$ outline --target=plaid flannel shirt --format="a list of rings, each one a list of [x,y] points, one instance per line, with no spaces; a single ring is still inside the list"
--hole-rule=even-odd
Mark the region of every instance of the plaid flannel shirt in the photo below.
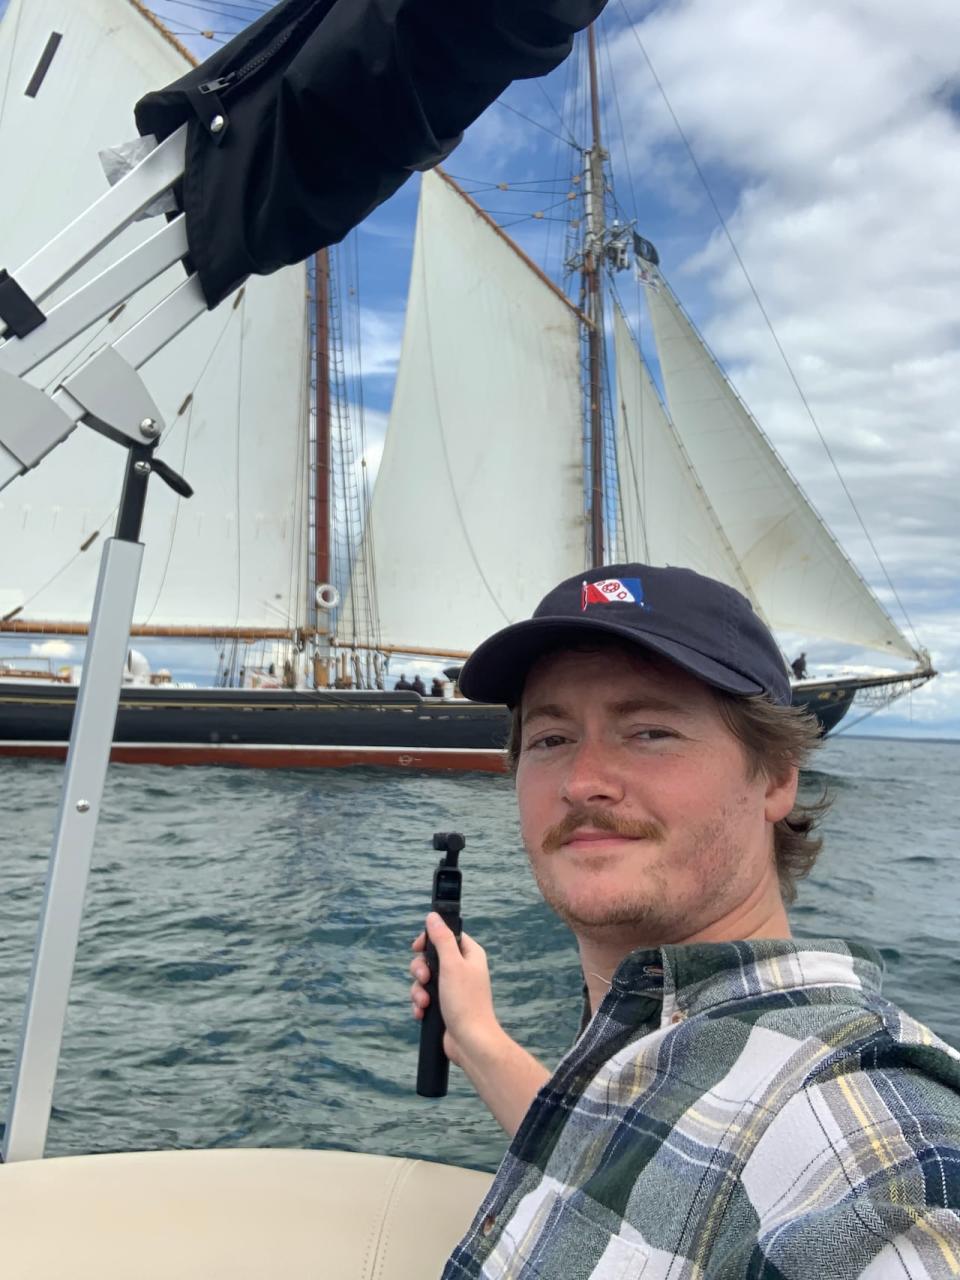
[[[960,1054],[880,995],[880,956],[870,948],[835,941],[761,940],[681,946],[634,952],[618,967],[610,990],[579,1039],[533,1102],[467,1235],[444,1268],[443,1280],[635,1280],[759,1280],[764,1277],[828,1280],[960,1276]]]

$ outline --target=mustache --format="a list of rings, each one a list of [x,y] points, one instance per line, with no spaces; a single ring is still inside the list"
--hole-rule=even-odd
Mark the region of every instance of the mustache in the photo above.
[[[542,847],[545,852],[556,852],[579,828],[590,828],[627,838],[660,841],[663,837],[663,827],[653,819],[627,819],[607,809],[572,809],[559,823],[548,829],[542,840]]]

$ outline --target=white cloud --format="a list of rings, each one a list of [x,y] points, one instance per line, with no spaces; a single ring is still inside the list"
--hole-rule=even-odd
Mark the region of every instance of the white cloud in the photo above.
[[[363,307],[360,311],[360,331],[363,374],[365,378],[394,377],[398,365],[403,332],[404,314],[403,310],[390,310],[379,308]]]
[[[75,656],[77,652],[77,645],[57,638],[41,642],[30,643],[30,655],[54,658],[63,658]]]

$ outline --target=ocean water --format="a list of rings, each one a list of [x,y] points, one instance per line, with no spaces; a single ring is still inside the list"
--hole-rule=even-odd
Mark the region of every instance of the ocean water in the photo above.
[[[465,927],[488,949],[499,1016],[508,1031],[548,1064],[558,1060],[575,1035],[579,1011],[579,976],[571,936],[540,902],[520,846],[511,781],[500,777],[359,771],[277,772],[119,767],[110,772],[90,883],[47,1148],[48,1154],[235,1145],[312,1146],[418,1156],[485,1168],[497,1166],[506,1139],[455,1068],[446,1100],[422,1100],[414,1092],[418,1032],[407,1010],[409,946],[426,910],[435,859],[430,837],[435,830],[463,830]],[[803,787],[812,796],[826,783],[836,800],[825,823],[826,849],[791,914],[796,933],[864,938],[880,948],[887,964],[886,993],[952,1043],[960,1047],[960,743],[841,738],[827,743]],[[40,761],[2,761],[0,767],[0,1113],[6,1108],[62,768]]]

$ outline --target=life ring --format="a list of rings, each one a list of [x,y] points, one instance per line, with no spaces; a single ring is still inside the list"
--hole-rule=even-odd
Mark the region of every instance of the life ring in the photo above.
[[[322,609],[328,611],[336,609],[340,603],[340,593],[334,585],[329,583],[319,584],[316,588],[315,596],[316,604]]]

